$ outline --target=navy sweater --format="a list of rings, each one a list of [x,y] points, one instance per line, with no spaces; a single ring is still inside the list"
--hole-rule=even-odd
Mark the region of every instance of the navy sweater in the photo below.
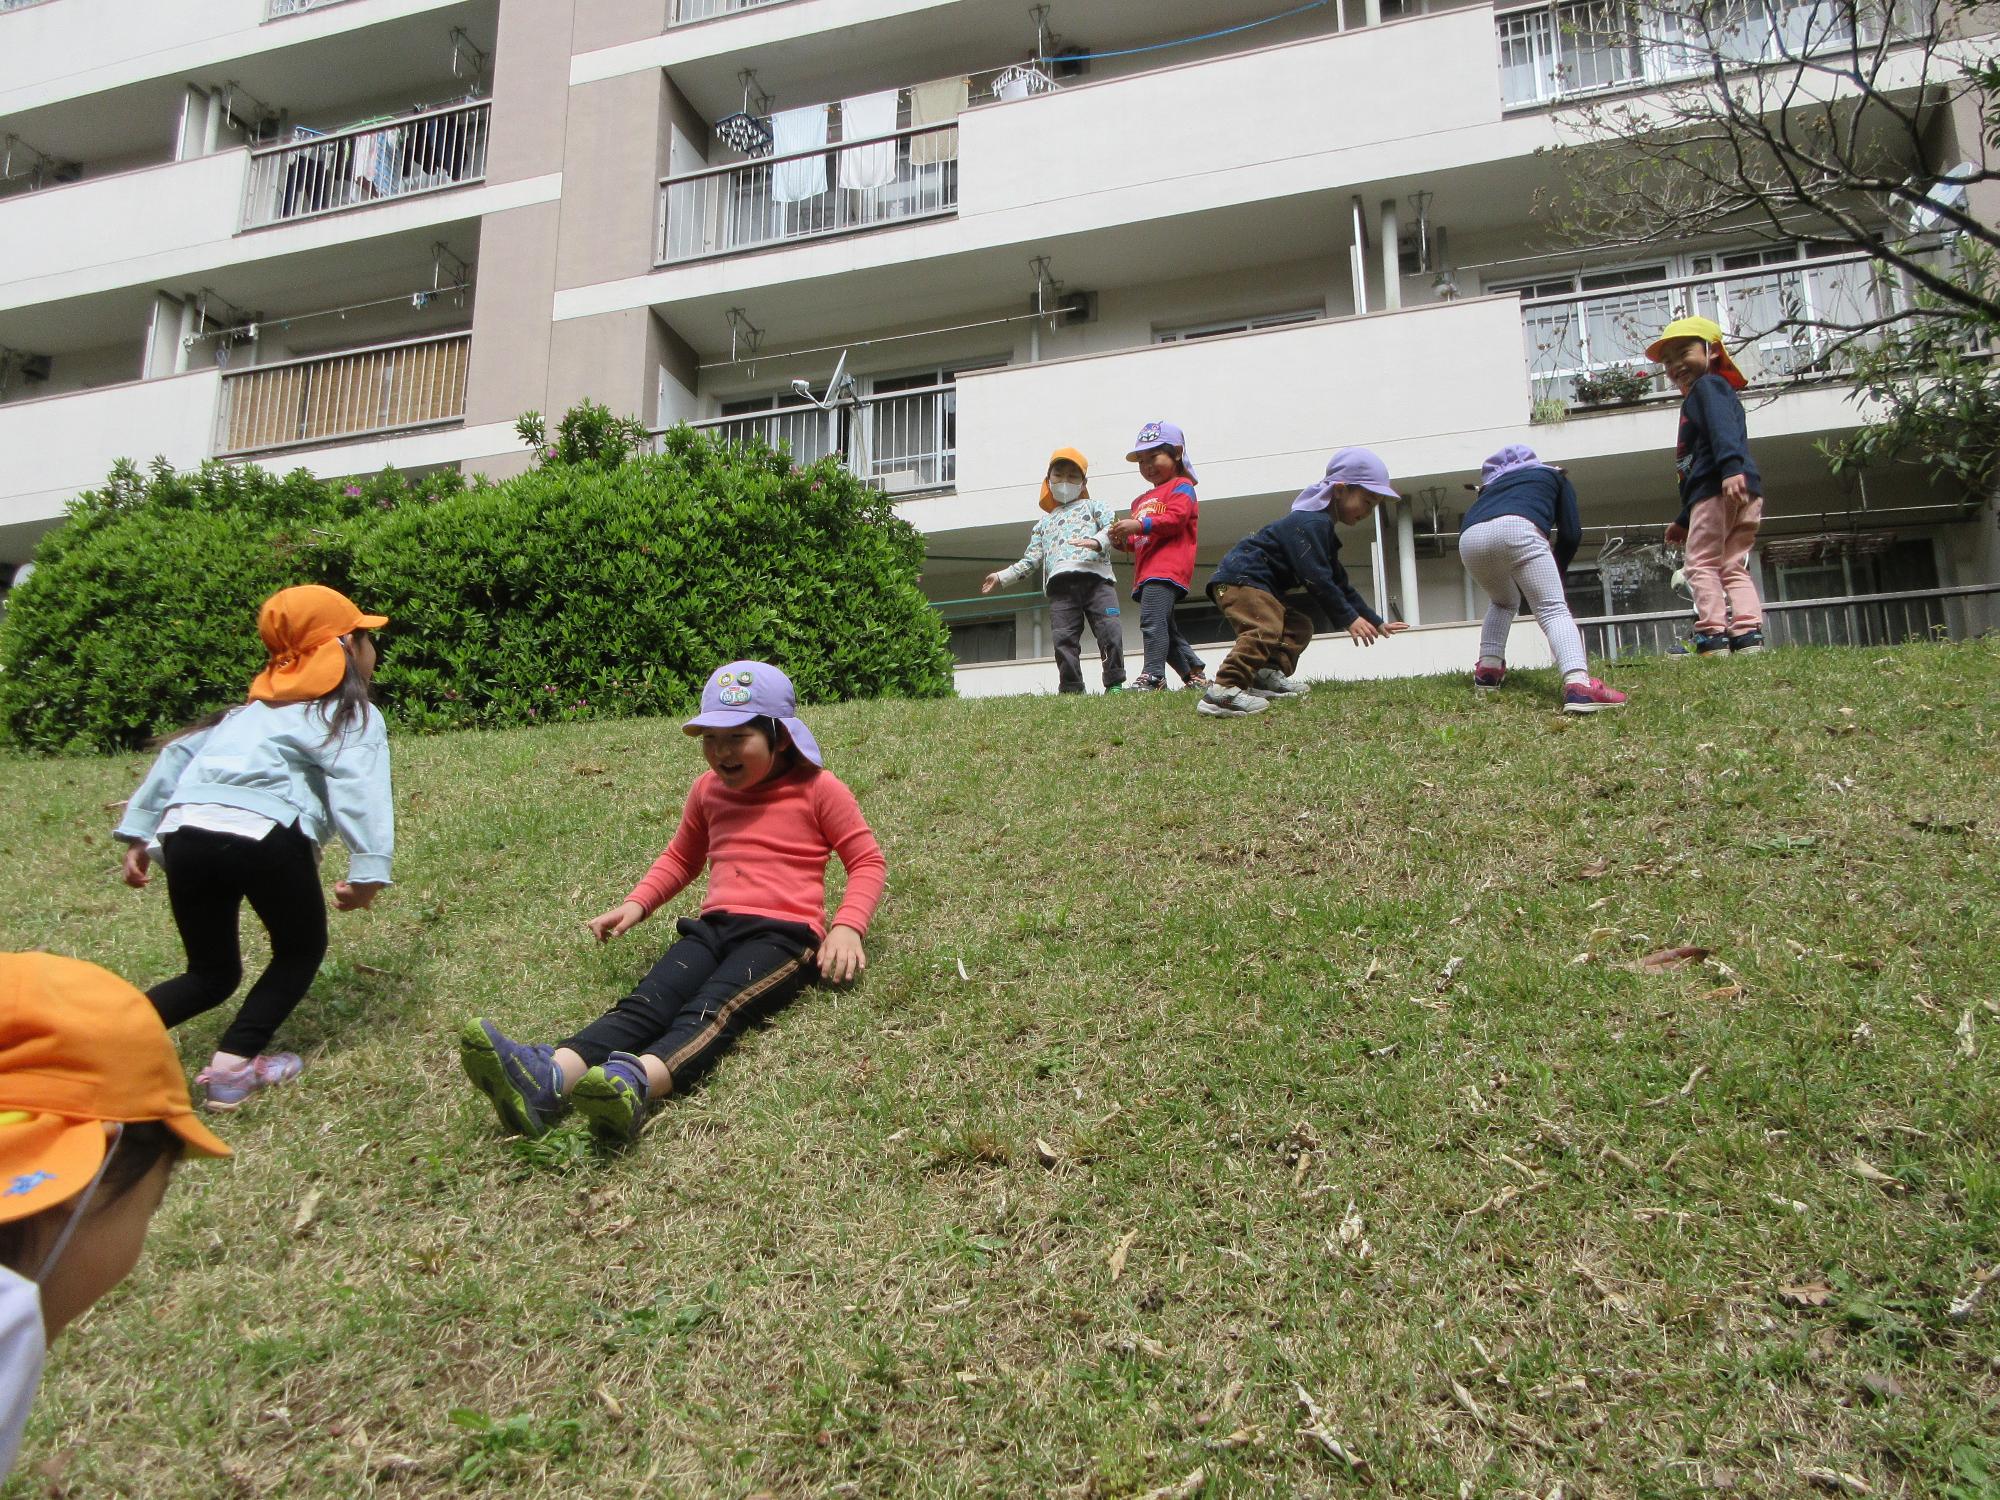
[[[1302,588],[1322,605],[1336,629],[1345,629],[1360,617],[1379,627],[1383,621],[1351,584],[1338,556],[1340,546],[1330,510],[1304,511],[1294,510],[1237,543],[1224,557],[1210,582],[1210,588],[1226,585],[1252,587],[1281,598],[1292,587]]]
[[[1686,394],[1681,411],[1676,450],[1676,465],[1679,476],[1681,509],[1676,523],[1685,528],[1694,505],[1719,494],[1724,480],[1738,474],[1745,476],[1751,496],[1762,495],[1762,479],[1749,453],[1745,413],[1740,398],[1723,377],[1711,372],[1700,377]]]
[[[1576,492],[1565,474],[1551,466],[1536,466],[1508,472],[1482,488],[1461,521],[1461,533],[1477,524],[1507,515],[1526,518],[1552,540],[1552,550],[1558,566],[1567,570],[1581,542],[1581,520]]]

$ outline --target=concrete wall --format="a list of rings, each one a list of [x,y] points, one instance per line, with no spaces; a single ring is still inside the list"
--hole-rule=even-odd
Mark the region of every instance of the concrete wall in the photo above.
[[[237,150],[74,183],[0,199],[0,243],[8,247],[0,260],[0,307],[44,300],[41,287],[24,286],[60,276],[66,284],[82,279],[101,285],[130,284],[113,269],[128,262],[213,244],[235,234],[243,198],[248,152]],[[90,279],[76,275],[93,267],[109,273]]]

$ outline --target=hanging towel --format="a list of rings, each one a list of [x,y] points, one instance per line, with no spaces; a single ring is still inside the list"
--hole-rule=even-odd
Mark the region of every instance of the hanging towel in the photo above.
[[[900,91],[893,89],[845,99],[841,104],[841,131],[844,149],[839,154],[838,186],[849,189],[872,189],[888,186],[895,181],[896,147],[893,140],[882,140],[880,144],[857,147],[844,146],[846,142],[875,140],[895,134]]]
[[[954,122],[969,103],[969,81],[964,76],[915,86],[911,91],[911,120],[913,128]],[[911,141],[910,158],[913,165],[919,166],[957,159],[956,132],[942,132],[917,136]]]
[[[828,138],[828,112],[824,103],[778,112],[772,116],[773,154],[778,157],[825,148]],[[772,168],[772,196],[775,203],[803,202],[824,193],[828,187],[824,155],[809,155],[796,160],[778,162]]]

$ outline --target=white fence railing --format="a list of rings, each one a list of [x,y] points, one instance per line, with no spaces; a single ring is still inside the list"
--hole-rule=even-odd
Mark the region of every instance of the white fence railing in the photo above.
[[[1598,292],[1524,300],[1521,314],[1534,398],[1572,399],[1577,378],[1621,365],[1649,368],[1656,393],[1668,390],[1664,377],[1643,353],[1665,324],[1686,314],[1711,317],[1723,328],[1731,350],[1752,380],[1797,379],[1839,364],[1840,325],[1854,326],[1907,305],[1899,284],[1874,257],[1857,254],[1810,258]]]
[[[47,2],[47,0],[0,0],[0,13],[26,8]]]
[[[1996,599],[2000,599],[2000,583],[1765,603],[1763,633],[1771,645],[1845,645],[1877,647],[1915,640],[1962,639],[1979,634],[1996,623]],[[1609,660],[1663,654],[1692,635],[1692,616],[1686,608],[1672,611],[1578,619],[1589,654]]]
[[[266,20],[274,20],[337,4],[348,3],[348,0],[267,0],[266,9]]]
[[[688,425],[730,445],[757,439],[788,454],[801,467],[834,454],[852,474],[891,495],[949,489],[955,482],[956,394],[954,385],[939,386],[881,394],[828,410],[805,405],[698,421]]]
[[[1691,7],[1640,0],[1548,0],[1528,7],[1501,11],[1496,16],[1503,108],[1523,108],[1625,87],[1665,83],[1706,72],[1718,60],[1731,67],[1804,56],[1855,44],[1858,18],[1861,45],[1873,45],[1887,23],[1895,35],[1910,35],[1909,18],[1901,13],[1901,0],[1887,0],[1879,7],[1850,0],[1728,0],[1707,10],[1705,23]]]
[[[952,213],[958,201],[958,126],[954,123],[903,129],[882,137],[716,167],[661,181],[658,262],[666,264]]]
[[[674,0],[669,25],[677,25],[745,11],[778,2],[778,0]]]
[[[422,112],[395,120],[252,151],[241,223],[247,229],[353,208],[480,180],[486,171],[491,101],[479,101]]]
[[[453,423],[463,419],[470,334],[461,332],[228,372],[223,378],[215,450],[218,456],[236,456]]]

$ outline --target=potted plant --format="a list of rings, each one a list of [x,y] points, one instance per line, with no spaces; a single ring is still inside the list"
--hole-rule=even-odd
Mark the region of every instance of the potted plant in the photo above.
[[[1574,382],[1575,400],[1579,406],[1632,405],[1651,393],[1653,380],[1648,372],[1634,366],[1614,365],[1598,371],[1579,375]]]

